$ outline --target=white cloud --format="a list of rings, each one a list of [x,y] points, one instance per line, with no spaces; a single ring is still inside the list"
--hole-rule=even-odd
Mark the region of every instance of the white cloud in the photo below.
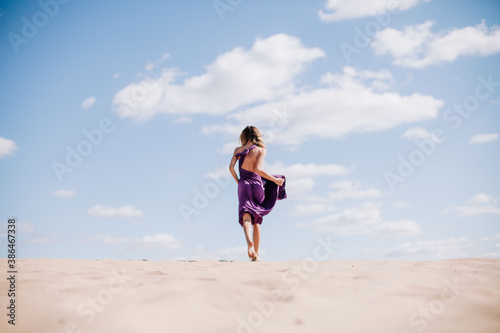
[[[380,197],[382,195],[379,190],[375,189],[362,189],[361,182],[344,181],[334,183],[331,187],[336,191],[329,193],[328,198],[332,200],[341,200],[349,198],[361,199],[372,198]]]
[[[486,214],[496,214],[500,213],[500,207],[498,207],[491,205],[468,205],[466,206],[454,206],[445,211],[445,212],[450,211],[456,212],[460,217],[464,217],[471,216]]]
[[[473,197],[474,198],[469,199],[469,202],[474,204],[483,203],[488,203],[493,201],[494,200],[493,197],[484,193],[480,193]]]
[[[163,61],[170,58],[171,57],[170,53],[165,53],[165,55],[164,53],[160,59],[160,61]]]
[[[296,178],[302,177],[305,175],[312,177],[323,176],[342,176],[347,174],[354,168],[350,167],[347,167],[335,164],[313,164],[315,163],[301,164],[300,163],[289,165],[285,165],[279,162],[277,162],[269,165],[266,165],[268,170],[272,173],[278,173],[286,175],[287,177]]]
[[[97,241],[107,245],[121,245],[123,250],[137,251],[138,250],[174,250],[179,249],[181,245],[180,241],[173,236],[165,233],[161,234],[146,235],[142,237],[136,238],[119,237],[115,237],[99,234],[87,240],[88,241]]]
[[[407,26],[402,30],[398,30],[391,28],[384,29],[376,34],[371,45],[376,54],[382,55],[389,53],[395,58],[394,65],[417,68],[421,68],[433,65],[438,65],[444,62],[452,62],[461,55],[478,56],[486,56],[500,52],[500,27],[496,26],[489,28],[485,25],[484,21],[477,25],[468,27],[435,33],[431,32],[433,22],[429,21],[422,24],[411,26]]]
[[[363,188],[363,187],[360,181],[354,182],[347,180],[346,181],[336,182],[329,186],[334,190],[323,196],[318,196],[308,195],[307,200],[308,202],[323,203],[329,203],[333,201],[339,201],[347,199],[364,199],[381,197],[382,193],[378,190],[373,188]]]
[[[60,235],[56,233],[52,234],[39,234],[35,233],[32,237],[32,238],[27,239],[26,242],[27,244],[36,245],[44,245],[53,244],[61,241],[61,239]],[[33,231],[29,231],[30,233],[35,230],[31,230]]]
[[[426,43],[431,33],[430,28],[433,24],[432,22],[428,21],[422,24],[413,26],[406,26],[403,31],[390,28],[385,29],[377,33],[371,46],[377,54],[382,55],[390,52],[395,58],[403,58],[409,56],[422,49],[422,45]]]
[[[15,151],[18,149],[16,143],[13,141],[12,140],[1,137],[0,138],[0,158],[4,157],[5,156],[12,155],[14,151]]]
[[[53,192],[54,197],[55,196],[64,197],[73,197],[76,193],[76,191],[72,190],[68,190],[60,189],[62,190],[57,190]]]
[[[96,99],[96,98],[92,96],[88,98],[83,101],[81,105],[82,108],[89,108],[95,103]]]
[[[158,113],[177,114],[202,113],[215,115],[227,113],[242,106],[259,102],[271,101],[281,96],[285,96],[295,89],[294,82],[303,71],[308,63],[324,56],[324,52],[317,48],[308,48],[302,45],[299,39],[285,34],[279,34],[266,38],[257,38],[250,50],[238,47],[217,57],[214,62],[207,66],[204,74],[187,78],[180,84],[174,82],[181,75],[180,71],[174,68],[162,68],[158,77],[149,77],[140,82],[131,84],[120,91],[114,96],[113,105],[119,117],[130,117],[138,121],[149,119]]]
[[[472,144],[475,144],[486,143],[498,140],[499,136],[499,135],[495,133],[492,133],[488,134],[481,134],[473,136],[470,140],[471,145]]]
[[[423,128],[417,127],[412,127],[407,130],[401,137],[406,138],[413,141],[421,139],[428,139],[432,140],[437,143],[441,143],[441,139],[440,139],[434,134],[430,132]]]
[[[383,69],[378,71],[358,70],[349,66],[343,67],[343,72],[334,74],[329,72],[321,76],[320,81],[321,83],[340,87],[357,89],[360,85],[364,84],[373,89],[382,91],[388,89],[393,80],[393,75],[389,70]]]
[[[35,228],[29,223],[21,223],[16,221],[16,232],[19,232],[25,234],[29,234],[34,232]],[[7,239],[8,230],[7,222],[6,222],[2,224],[4,225],[0,225],[0,237],[5,237],[5,239]]]
[[[261,129],[265,136],[268,128],[273,135],[273,143],[285,145],[296,146],[312,137],[338,139],[353,133],[380,132],[404,124],[436,118],[443,102],[430,96],[414,93],[408,96],[402,96],[395,92],[379,91],[387,88],[382,83],[374,85],[374,81],[389,82],[389,76],[385,71],[373,72],[360,71],[350,67],[344,67],[342,73],[338,74],[326,73],[322,78],[322,82],[329,86],[305,91],[289,96],[286,100],[267,103],[228,115],[227,117],[231,122],[221,125],[204,127],[204,132],[224,132],[228,138],[232,138],[249,123],[253,124]],[[277,116],[271,110],[287,110],[288,118],[285,125],[278,130],[271,127]]]
[[[498,233],[494,236],[490,237],[483,237],[482,240],[487,241],[495,241],[500,240],[500,233]]]
[[[306,225],[314,226],[319,232],[332,232],[341,235],[349,235],[366,233],[370,225],[374,225],[382,222],[379,209],[380,205],[372,203],[366,203],[351,209],[345,209],[344,211],[316,219],[311,223]]]
[[[338,210],[339,209],[335,206],[330,204],[314,203],[305,203],[307,204],[302,204],[294,205],[293,209],[290,215],[295,216],[310,215],[330,212]]]
[[[310,177],[289,178],[286,173],[282,173],[287,177],[286,188],[287,193],[289,198],[300,199],[304,199],[308,197],[308,193],[314,188],[315,182],[314,178]]]
[[[146,71],[150,71],[154,69],[156,66],[156,64],[155,63],[150,61],[150,62],[147,63],[144,68]]]
[[[347,175],[354,167],[347,167],[335,164],[316,164],[312,163],[306,164],[299,164],[285,165],[279,162],[276,162],[272,164],[265,164],[263,169],[272,174],[278,174],[285,175],[287,192],[290,198],[303,199],[307,199],[309,195],[310,190],[314,188],[315,184],[315,178],[320,177],[329,176],[333,177]]]
[[[174,250],[180,248],[180,242],[173,236],[169,234],[155,234],[153,235],[147,235],[140,238],[134,239],[124,248],[130,250]]]
[[[114,107],[119,116],[144,121],[159,113],[186,115],[196,113],[215,115],[227,114],[225,123],[202,127],[202,132],[206,134],[222,133],[233,142],[244,127],[250,123],[261,128],[266,141],[289,146],[293,149],[312,137],[340,139],[352,133],[360,133],[384,131],[403,124],[435,119],[444,102],[430,96],[417,93],[405,96],[389,90],[393,82],[392,73],[387,70],[371,71],[344,67],[341,73],[324,73],[319,82],[320,87],[298,86],[300,76],[308,64],[325,55],[321,49],[304,47],[298,38],[281,33],[265,39],[258,38],[250,50],[238,47],[219,56],[208,66],[203,74],[186,78],[183,82],[175,83],[181,72],[174,68],[161,68],[157,77],[151,75],[139,82],[131,84],[114,95]],[[226,153],[233,149],[233,143],[227,143],[220,151]]]
[[[389,238],[406,237],[421,234],[422,231],[418,223],[408,220],[386,222],[382,219],[380,208],[381,204],[366,202],[358,206],[344,210],[344,211],[315,219],[312,223],[301,224],[298,226],[313,226],[318,232],[328,232],[335,233],[342,236],[351,235],[367,235],[379,239]]]
[[[219,167],[214,170],[209,172],[204,175],[207,178],[216,179],[223,178],[232,177],[227,167]]]
[[[17,229],[22,233],[33,233],[35,230],[33,226],[29,223],[20,223],[17,225]]]
[[[164,61],[165,60],[170,58],[170,54],[169,53],[165,53],[161,58],[156,61],[150,61],[146,64],[145,69],[147,71],[151,71],[154,69],[158,68]]]
[[[97,235],[90,239],[87,240],[90,241],[98,241],[108,245],[115,245],[124,243],[128,241],[129,241],[129,239],[125,237],[113,237],[101,234],[97,234]]]
[[[484,193],[480,193],[469,199],[469,205],[459,206],[455,206],[443,210],[444,213],[453,212],[457,213],[461,217],[473,216],[485,214],[495,214],[500,213],[500,207],[496,206],[495,204],[500,202],[500,198],[494,198],[491,196]]]
[[[337,21],[372,16],[381,15],[389,11],[394,13],[407,10],[421,3],[431,1],[429,0],[327,0],[325,6],[326,11],[320,10],[318,13],[320,20],[328,23]]]
[[[412,206],[410,203],[402,201],[398,201],[392,204],[392,206],[396,208],[408,208]]]
[[[236,147],[240,145],[239,141],[234,140],[226,143],[221,147],[216,149],[218,153],[224,154],[228,155],[233,153],[235,148]],[[240,135],[237,135],[233,137],[237,137]]]
[[[47,236],[39,236],[41,237],[37,237],[26,240],[27,245],[28,244],[37,245],[45,245],[53,243],[54,240]]]
[[[466,255],[462,248],[466,245],[467,238],[464,237],[460,238],[451,238],[443,240],[429,241],[416,241],[416,242],[400,244],[385,251],[384,256],[397,256],[420,255],[429,255],[433,256],[437,259],[450,258],[462,257]]]
[[[143,211],[129,205],[116,208],[109,207],[98,205],[88,209],[87,214],[91,216],[106,217],[117,217],[134,218],[138,218],[142,217]]]
[[[27,244],[34,245],[46,245],[55,243],[61,241],[61,236],[57,233],[46,234],[37,232],[32,224],[27,222],[17,222],[16,227],[16,233],[23,234],[22,240]],[[7,226],[7,221],[2,225],[0,225],[0,237],[7,237],[7,231],[9,230]],[[23,237],[26,235],[30,237]]]
[[[116,78],[120,77],[121,74],[119,73],[114,73],[112,77],[114,79],[118,79]]]
[[[413,221],[409,220],[404,220],[398,221],[385,222],[374,225],[372,229],[368,232],[372,235],[380,239],[391,238],[397,238],[408,237],[416,235],[423,234],[419,224]]]

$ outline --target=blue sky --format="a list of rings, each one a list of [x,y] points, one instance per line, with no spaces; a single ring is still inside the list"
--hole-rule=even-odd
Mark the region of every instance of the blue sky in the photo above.
[[[328,237],[339,246],[330,259],[423,260],[462,257],[500,257],[500,181],[499,177],[500,91],[500,3],[496,1],[344,1],[129,1],[46,1],[2,2],[0,13],[0,46],[3,64],[0,68],[0,181],[1,243],[5,246],[7,218],[18,218],[17,244],[19,257],[149,259],[245,259],[244,234],[237,221],[237,186],[226,170],[241,130],[248,124],[262,129],[268,150],[266,169],[287,176],[288,199],[280,201],[262,225],[262,258],[266,260],[302,259],[312,255],[319,237]]]

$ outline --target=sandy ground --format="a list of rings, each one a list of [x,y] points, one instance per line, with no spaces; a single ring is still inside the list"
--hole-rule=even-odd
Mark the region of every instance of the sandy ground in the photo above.
[[[471,258],[439,261],[331,261],[325,262],[303,261],[270,262],[180,261],[19,259],[16,292],[16,326],[7,323],[8,281],[5,277],[0,284],[0,299],[3,311],[0,332],[93,332],[246,332],[383,332],[387,333],[434,332],[500,332],[500,260]],[[7,266],[6,259],[0,259],[2,268]]]

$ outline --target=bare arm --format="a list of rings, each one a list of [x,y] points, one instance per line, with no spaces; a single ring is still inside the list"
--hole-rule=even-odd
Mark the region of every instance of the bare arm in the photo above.
[[[268,150],[264,149],[263,150],[258,156],[256,161],[255,172],[261,176],[262,177],[270,180],[281,186],[283,183],[285,181],[281,178],[277,178],[275,177],[263,170],[263,164],[266,153],[267,155],[267,151]]]
[[[239,183],[239,180],[236,173],[234,169],[235,164],[238,159],[235,155],[236,155],[236,148],[233,154],[233,155],[233,156],[230,163],[229,170],[236,182]]]

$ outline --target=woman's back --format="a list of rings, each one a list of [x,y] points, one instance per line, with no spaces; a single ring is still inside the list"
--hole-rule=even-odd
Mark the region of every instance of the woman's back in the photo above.
[[[263,152],[264,148],[263,148],[256,146],[254,148],[250,150],[248,154],[246,156],[242,165],[241,164],[241,168],[248,171],[255,172],[257,159],[258,159],[259,155]],[[236,153],[240,153],[242,152],[246,149],[252,147],[247,147],[247,145],[239,147],[236,151]]]

